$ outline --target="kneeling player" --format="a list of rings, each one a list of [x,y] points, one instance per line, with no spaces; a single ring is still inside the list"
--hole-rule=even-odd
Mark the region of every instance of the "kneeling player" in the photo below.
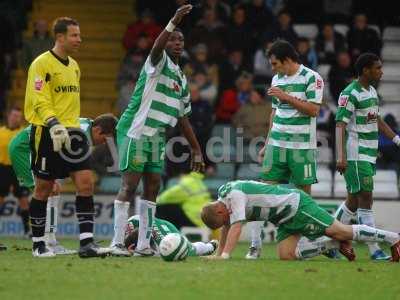
[[[158,253],[158,247],[161,241],[167,234],[174,233],[181,233],[172,223],[162,219],[155,218],[152,229],[151,234],[150,245],[157,255]],[[128,219],[128,224],[126,228],[125,241],[125,246],[129,251],[133,253],[136,247],[138,238],[139,222],[139,215],[135,215]],[[189,249],[188,256],[205,256],[213,254],[218,247],[218,241],[214,240],[207,243],[201,242],[189,243]]]
[[[348,241],[353,240],[358,241],[387,242],[391,247],[392,261],[399,262],[400,258],[400,236],[396,233],[382,230],[363,225],[345,225],[336,220],[328,213],[317,205],[309,195],[297,189],[291,189],[254,181],[232,181],[220,187],[218,194],[219,200],[205,206],[202,211],[202,220],[211,229],[222,228],[220,243],[216,256],[209,258],[229,258],[236,245],[240,235],[243,223],[250,221],[258,221],[262,220],[269,221],[278,226],[278,251],[280,259],[289,260],[309,258],[321,254],[330,249],[337,249],[350,260],[355,260],[355,254]],[[316,239],[325,235],[333,239]],[[303,236],[311,240],[300,239]]]
[[[8,150],[13,169],[21,186],[32,191],[35,185],[31,167],[30,137],[31,127],[30,125],[16,135],[10,142]],[[56,239],[58,210],[58,205],[60,198],[60,185],[57,180],[53,186],[53,193],[48,197],[47,204],[45,235],[46,245],[55,255],[66,254],[73,254],[78,251],[66,249],[58,243]],[[106,137],[110,137],[114,136],[117,119],[111,114],[103,114],[93,120],[85,118],[80,118],[80,130],[88,137],[89,141],[92,145],[98,145],[106,142]]]

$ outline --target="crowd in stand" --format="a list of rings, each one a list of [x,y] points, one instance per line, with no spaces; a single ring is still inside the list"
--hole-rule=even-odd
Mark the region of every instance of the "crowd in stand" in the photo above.
[[[329,82],[328,96],[323,105],[317,121],[319,131],[328,138],[329,146],[333,146],[335,104],[341,90],[354,79],[353,63],[360,53],[368,51],[380,55],[382,47],[382,41],[378,32],[369,26],[367,15],[361,12],[359,1],[333,1],[337,5],[332,5],[327,1],[278,1],[262,0],[232,1],[204,0],[194,7],[190,17],[186,19],[181,28],[185,34],[185,44],[186,52],[181,64],[191,86],[192,96],[192,114],[191,119],[194,129],[204,143],[208,140],[212,131],[211,122],[215,124],[221,123],[243,128],[244,141],[259,136],[266,136],[271,108],[271,101],[265,95],[265,90],[270,83],[273,75],[266,53],[272,42],[279,38],[287,40],[295,46],[304,65],[318,71],[318,66],[322,64],[331,66],[325,80]],[[127,54],[121,66],[117,85],[120,92],[119,107],[122,111],[127,104],[142,65],[148,54],[155,39],[177,7],[189,2],[185,0],[168,1],[160,8],[157,1],[138,1],[137,2],[138,21],[128,25],[123,40]],[[316,23],[320,29],[314,41],[298,34],[293,26],[294,22]],[[350,24],[347,36],[335,31],[333,21]]]

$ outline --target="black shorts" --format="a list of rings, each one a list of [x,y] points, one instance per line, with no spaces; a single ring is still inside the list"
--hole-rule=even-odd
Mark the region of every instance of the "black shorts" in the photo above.
[[[29,196],[30,192],[28,188],[20,186],[17,179],[13,169],[12,166],[4,165],[0,165],[0,197],[6,197],[9,193],[12,187],[13,193],[13,195],[17,198],[25,197]]]
[[[55,152],[53,149],[53,144],[48,127],[32,125],[30,137],[32,159],[31,164],[32,170],[37,177],[46,180],[61,179],[69,177],[71,172],[91,169],[90,162],[90,143],[85,133],[78,128],[68,128],[71,141],[71,151],[66,150],[64,146],[60,152]]]

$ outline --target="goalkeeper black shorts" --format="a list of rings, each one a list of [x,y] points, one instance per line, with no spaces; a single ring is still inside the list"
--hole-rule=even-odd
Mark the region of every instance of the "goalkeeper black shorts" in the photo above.
[[[53,149],[53,144],[48,127],[32,125],[30,136],[31,160],[31,167],[34,174],[39,178],[47,180],[60,179],[69,177],[71,172],[75,172],[81,170],[91,169],[90,160],[90,153],[91,149],[90,141],[86,134],[79,128],[67,128],[71,142],[71,149],[67,150],[64,146],[60,152],[55,152]]]

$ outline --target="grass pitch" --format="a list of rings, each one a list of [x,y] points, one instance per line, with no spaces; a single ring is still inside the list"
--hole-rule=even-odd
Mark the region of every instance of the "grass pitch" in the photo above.
[[[200,258],[189,258],[184,262],[167,263],[158,258],[129,258],[81,259],[77,256],[59,256],[53,259],[33,259],[30,250],[30,241],[1,239],[10,249],[0,253],[0,300],[29,299],[108,299],[211,299],[323,299],[400,299],[400,287],[398,283],[400,275],[400,265],[386,262],[371,262],[368,258],[365,246],[357,246],[358,262],[350,263],[345,260],[335,261],[322,257],[307,261],[284,262],[277,259],[275,245],[265,245],[261,260],[255,261],[248,261],[244,259],[248,244],[241,244],[230,261],[206,261]],[[63,245],[72,248],[77,248],[78,241],[64,240]]]

